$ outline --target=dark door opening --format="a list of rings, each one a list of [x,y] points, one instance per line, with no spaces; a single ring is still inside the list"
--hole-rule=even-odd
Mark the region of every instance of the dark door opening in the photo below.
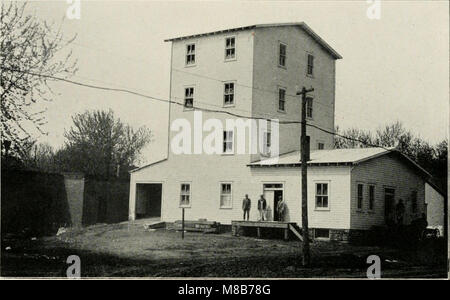
[[[149,184],[137,183],[136,186],[136,219],[155,217],[161,217],[162,188],[162,184],[155,184],[153,183]]]

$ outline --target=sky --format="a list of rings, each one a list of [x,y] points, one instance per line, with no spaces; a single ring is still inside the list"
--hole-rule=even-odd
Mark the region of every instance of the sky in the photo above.
[[[400,121],[415,134],[433,144],[437,143],[448,136],[449,100],[449,28],[448,1],[380,1],[380,19],[369,19],[366,12],[370,6],[365,0],[343,1],[228,1],[81,1],[80,19],[63,19],[69,6],[65,0],[31,2],[27,11],[44,20],[61,23],[64,36],[68,38],[76,34],[77,38],[70,47],[78,61],[78,72],[71,79],[85,83],[118,88],[125,88],[152,96],[168,99],[170,79],[170,43],[164,42],[166,38],[262,23],[306,22],[309,26],[344,57],[336,62],[336,125],[343,129],[355,127],[372,131],[389,123]],[[47,109],[47,124],[44,128],[49,135],[38,137],[40,141],[49,143],[57,148],[64,144],[64,133],[72,124],[71,115],[93,109],[112,109],[117,117],[135,127],[146,126],[153,131],[153,141],[143,152],[142,164],[165,158],[167,150],[168,107],[166,103],[156,102],[140,97],[122,93],[95,90],[61,82],[51,82],[55,93],[54,100],[50,103],[41,104]]]

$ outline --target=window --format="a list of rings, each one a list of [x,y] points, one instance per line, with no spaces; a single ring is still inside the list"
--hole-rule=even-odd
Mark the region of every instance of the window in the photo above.
[[[286,45],[281,43],[279,45],[279,66],[285,67],[286,65]]]
[[[375,197],[375,187],[374,185],[370,185],[369,188],[369,210],[373,210],[374,209]]]
[[[271,132],[264,132],[263,139],[263,144],[264,150],[263,150],[265,155],[269,155],[270,154],[271,142]]]
[[[194,95],[194,88],[192,87],[187,87],[189,88],[185,88],[185,92],[184,105],[186,108],[191,108],[193,107]]]
[[[306,100],[306,114],[307,118],[313,118],[313,98],[309,97],[307,97]]]
[[[182,183],[181,185],[180,202],[180,206],[185,207],[191,206],[190,205],[190,192],[191,192],[190,188],[190,184],[186,183]]]
[[[186,65],[194,65],[195,63],[195,44],[189,44],[187,45],[186,54]]]
[[[233,153],[233,131],[224,131],[223,134],[223,153],[227,153],[228,154]]]
[[[318,145],[318,150],[323,150],[324,148],[324,143],[319,142]]]
[[[278,110],[284,112],[285,112],[285,102],[286,90],[283,88],[279,88],[279,105]]]
[[[234,103],[234,83],[230,83],[232,82],[228,83],[225,83],[224,86],[224,105],[226,106],[233,105]]]
[[[307,75],[308,75],[312,76],[313,74],[314,60],[314,56],[310,54],[308,54],[307,57]]]
[[[232,187],[231,183],[221,183],[220,202],[220,208],[231,208],[232,206]]]
[[[228,37],[230,38],[226,38],[225,53],[225,59],[227,60],[236,58],[235,57],[235,37]]]
[[[362,209],[363,203],[363,184],[358,184],[357,187],[357,209],[360,210]]]
[[[317,238],[321,238],[328,239],[329,237],[329,229],[314,229],[314,237]]]
[[[316,183],[316,208],[328,208],[328,183]]]
[[[411,195],[411,208],[413,213],[416,213],[417,211],[417,191],[413,191]]]

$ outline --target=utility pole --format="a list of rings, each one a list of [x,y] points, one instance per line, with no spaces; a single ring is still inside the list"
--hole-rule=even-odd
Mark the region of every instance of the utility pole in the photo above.
[[[309,147],[307,143],[306,128],[306,109],[307,103],[306,97],[308,92],[314,91],[314,88],[306,89],[304,86],[301,91],[296,93],[298,95],[302,95],[301,127],[301,175],[302,197],[302,232],[303,236],[302,249],[302,262],[303,266],[308,266],[310,263],[310,250],[309,243],[308,220],[307,190],[307,166]]]

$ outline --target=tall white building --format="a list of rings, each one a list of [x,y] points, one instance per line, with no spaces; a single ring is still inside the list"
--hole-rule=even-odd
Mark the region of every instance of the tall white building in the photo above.
[[[281,124],[286,121],[301,121],[301,98],[295,94],[302,86],[315,88],[307,100],[307,123],[334,132],[336,60],[343,58],[304,23],[256,25],[169,39],[172,44],[170,99],[180,104],[170,104],[168,154],[166,159],[135,170],[131,173],[129,219],[158,216],[165,221],[175,221],[181,218],[181,207],[186,207],[186,219],[196,220],[202,218],[227,224],[242,219],[242,199],[246,193],[252,199],[251,219],[255,220],[259,217],[256,207],[259,196],[264,194],[267,200],[270,220],[276,220],[276,205],[279,198],[285,199],[288,208],[285,220],[301,225],[300,143],[300,123]],[[378,149],[367,149],[356,152],[349,150],[333,150],[333,135],[310,126],[306,129],[312,152],[308,178],[310,227],[317,229],[321,236],[336,236],[340,239],[352,229],[365,230],[371,226],[384,224],[387,217],[386,207],[396,206],[391,190],[384,189],[383,179],[392,182],[390,176],[358,182],[354,175],[359,171],[354,165],[386,155],[386,164],[395,165],[399,157]],[[226,120],[237,119],[237,115],[280,120],[279,134],[257,123],[256,129],[246,128],[245,151],[238,152],[240,132],[226,127]],[[205,138],[213,128],[208,125],[207,119],[218,119],[223,127],[218,144],[219,153],[207,154],[202,147]],[[174,153],[172,143],[176,144],[180,135],[179,124],[188,124],[191,143],[188,153]],[[251,150],[250,135],[263,145],[255,154]],[[200,111],[194,108],[203,109],[201,127],[196,126]],[[422,177],[413,174],[413,184]],[[420,187],[417,191],[419,198],[423,191]],[[274,151],[277,140],[280,149]],[[369,216],[366,221],[362,212]],[[281,156],[273,157],[277,151]],[[375,201],[381,202],[375,208]]]

